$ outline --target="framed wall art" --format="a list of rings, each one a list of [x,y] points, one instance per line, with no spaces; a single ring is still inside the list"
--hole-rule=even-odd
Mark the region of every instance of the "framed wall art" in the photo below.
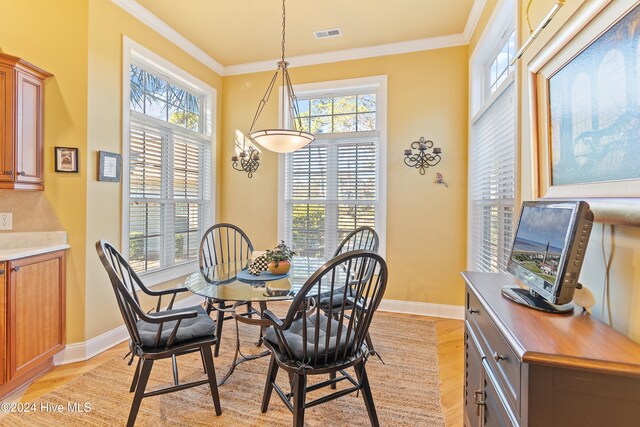
[[[640,2],[629,1],[593,0],[585,2],[541,52],[529,63],[529,80],[533,137],[534,171],[537,175],[533,194],[542,198],[584,199],[590,203],[598,222],[640,225]]]
[[[78,148],[68,147],[54,147],[55,155],[55,172],[61,172],[78,173]]]
[[[121,176],[122,159],[121,154],[103,151],[99,151],[99,164],[98,179],[99,181],[114,182],[120,182]]]

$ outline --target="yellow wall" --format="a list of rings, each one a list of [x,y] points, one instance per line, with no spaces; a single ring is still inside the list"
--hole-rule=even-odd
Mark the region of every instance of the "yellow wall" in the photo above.
[[[389,264],[390,280],[385,297],[391,299],[458,305],[463,305],[463,288],[459,273],[465,268],[466,249],[467,138],[467,46],[290,69],[293,83],[298,84],[381,75],[388,75],[388,88],[387,223],[387,260]],[[246,230],[257,249],[269,248],[277,244],[278,194],[278,163],[276,154],[263,150],[260,168],[252,179],[232,169],[230,160],[236,128],[245,133],[273,72],[223,77],[222,156],[218,166],[222,169],[222,200],[221,219],[238,225]],[[437,167],[429,169],[424,177],[417,170],[406,167],[403,162],[403,150],[422,135],[443,149],[443,160]],[[272,100],[262,114],[259,126],[275,126],[277,122],[277,103]],[[433,184],[436,171],[441,172],[450,187]]]
[[[608,315],[604,314],[602,309],[605,274],[605,266],[602,253],[603,238],[607,255],[613,250],[610,278],[610,302],[613,327],[640,343],[640,228],[605,225],[603,234],[603,224],[595,223],[579,281],[592,290],[598,303],[594,307],[593,316],[608,321]],[[560,28],[579,7],[584,1],[567,2],[549,25],[534,42],[520,61],[519,88],[521,99],[519,107],[520,113],[520,173],[521,179],[519,188],[522,201],[533,199],[532,181],[535,176],[531,166],[532,152],[530,135],[529,106],[528,101],[529,89],[527,77],[527,64],[549,41]],[[533,3],[530,12],[531,25],[534,28],[553,6],[555,0],[541,0]],[[489,0],[483,13],[481,23],[476,29],[472,42],[474,47],[497,2]],[[520,0],[520,36],[522,41],[526,40],[529,34],[524,15],[528,0]],[[474,51],[470,48],[469,55]]]
[[[111,286],[96,254],[94,243],[100,239],[106,239],[119,246],[121,239],[121,211],[122,199],[121,184],[97,181],[96,176],[98,150],[122,153],[122,39],[124,35],[154,52],[170,62],[211,86],[218,89],[218,106],[221,100],[221,80],[218,75],[129,14],[109,0],[91,0],[89,4],[88,67],[88,122],[87,169],[91,172],[87,178],[87,224],[86,257],[87,261],[86,324],[85,328],[87,337],[94,337],[122,324],[122,319],[116,305]],[[159,287],[175,286],[178,280]]]
[[[84,341],[85,260],[86,225],[87,129],[87,2],[74,0],[38,0],[22,1],[0,0],[0,50],[5,53],[20,57],[54,74],[45,84],[44,140],[45,196],[63,227],[67,232],[71,248],[67,253],[67,342]],[[6,196],[6,192],[2,192],[0,206],[6,207],[17,216],[31,207],[34,221],[39,223],[38,227],[57,229],[56,220],[49,215],[49,209],[41,196],[24,195]],[[53,146],[79,147],[79,174],[54,173]],[[16,232],[30,225],[16,223]],[[27,207],[22,203],[37,203]]]
[[[119,326],[122,322],[107,276],[97,257],[94,245],[97,240],[105,238],[119,246],[121,238],[121,185],[96,181],[98,150],[122,153],[122,36],[126,35],[218,90],[218,116],[215,121],[220,122],[221,77],[108,0],[32,0],[23,2],[0,0],[0,51],[21,57],[54,74],[45,84],[45,113],[44,130],[45,152],[45,192],[0,191],[0,211],[14,213],[14,231],[66,229],[71,247],[68,253],[67,278],[67,343],[84,341]],[[54,172],[53,146],[79,147],[79,174],[64,174]],[[172,281],[159,288],[174,286],[179,281]]]

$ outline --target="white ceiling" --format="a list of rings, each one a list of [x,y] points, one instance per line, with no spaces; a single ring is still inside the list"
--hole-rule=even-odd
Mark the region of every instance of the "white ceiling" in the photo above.
[[[287,32],[286,53],[288,58],[306,55],[326,55],[330,52],[352,50],[360,50],[363,57],[373,46],[388,45],[387,50],[396,48],[407,51],[428,48],[441,38],[459,36],[455,40],[468,39],[480,8],[474,6],[474,0],[326,0],[322,1],[302,0],[287,0]],[[226,67],[275,59],[280,56],[281,22],[281,0],[136,0],[113,0],[128,10],[153,14],[183,37],[183,44],[188,44],[203,56],[207,56]],[[343,33],[341,37],[316,40],[312,31],[327,29],[340,27]]]

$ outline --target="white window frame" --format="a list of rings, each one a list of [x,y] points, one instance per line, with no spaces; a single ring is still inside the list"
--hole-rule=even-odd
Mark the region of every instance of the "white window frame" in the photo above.
[[[516,0],[499,0],[479,39],[477,44],[469,59],[469,121],[468,125],[469,145],[469,151],[468,170],[471,171],[473,160],[471,154],[473,131],[473,124],[511,84],[515,85],[514,97],[515,113],[515,165],[514,207],[513,218],[515,224],[519,215],[520,197],[520,160],[518,116],[519,97],[517,87],[517,81],[519,74],[519,62],[516,61],[514,70],[501,84],[494,93],[491,94],[489,72],[491,63],[511,33],[515,29],[517,47],[519,29],[517,9],[518,5]],[[471,172],[469,174],[467,205],[467,269],[473,269],[473,213]]]
[[[201,133],[210,140],[211,163],[210,202],[211,223],[216,215],[216,188],[215,184],[216,170],[216,125],[217,93],[216,89],[210,86],[138,43],[123,35],[123,64],[122,85],[123,89],[122,104],[122,239],[122,254],[128,261],[129,251],[129,149],[129,143],[131,118],[130,95],[130,68],[132,63],[141,65],[155,74],[176,82],[186,89],[202,96],[204,102],[202,107],[204,123]],[[190,274],[197,269],[198,260],[138,274],[145,286],[150,287]]]
[[[359,139],[368,135],[376,135],[378,139],[378,165],[377,170],[378,198],[375,229],[379,236],[379,247],[378,251],[384,258],[386,254],[387,195],[387,194],[387,75],[369,77],[293,85],[297,97],[323,97],[338,96],[366,91],[376,94],[376,120],[377,130],[369,132],[348,132],[331,135],[335,138],[337,135],[341,139],[355,138]],[[278,240],[284,239],[285,232],[284,228],[285,218],[285,154],[279,154],[279,163],[278,224]],[[279,108],[279,126],[290,127],[289,117],[282,117],[283,108]],[[284,111],[288,111],[288,99],[284,99],[285,105]],[[279,99],[282,100],[282,88],[281,86]],[[318,134],[317,138],[322,138],[322,134]]]

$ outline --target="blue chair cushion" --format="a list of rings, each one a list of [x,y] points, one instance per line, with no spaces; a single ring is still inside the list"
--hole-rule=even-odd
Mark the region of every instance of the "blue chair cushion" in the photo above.
[[[196,317],[181,320],[173,345],[174,345],[198,338],[211,337],[215,336],[216,325],[212,318],[209,316],[202,306],[197,305],[192,307],[178,309],[168,310],[158,313],[149,313],[149,317],[155,317],[161,315],[172,314],[195,310],[198,312]],[[141,319],[136,323],[143,347],[148,347],[152,348],[156,347],[156,340],[159,324],[148,323]],[[165,347],[168,340],[177,322],[177,320],[163,323],[159,347]]]
[[[337,338],[340,327],[339,322],[332,319],[330,322],[330,337],[328,347],[326,344],[327,331],[329,322],[327,316],[315,314],[307,317],[306,350],[307,358],[312,357],[315,351],[315,331],[316,321],[320,322],[319,328],[318,353],[324,359],[325,354],[331,355],[344,350],[347,332],[347,326],[343,323],[339,344]],[[304,352],[303,347],[305,343],[303,335],[303,318],[293,321],[288,329],[283,332],[284,337],[293,355],[296,360],[303,361],[304,357]],[[265,339],[276,349],[278,349],[278,340],[275,329],[272,327],[267,328]],[[349,339],[349,344],[353,344],[354,332],[352,329]]]

